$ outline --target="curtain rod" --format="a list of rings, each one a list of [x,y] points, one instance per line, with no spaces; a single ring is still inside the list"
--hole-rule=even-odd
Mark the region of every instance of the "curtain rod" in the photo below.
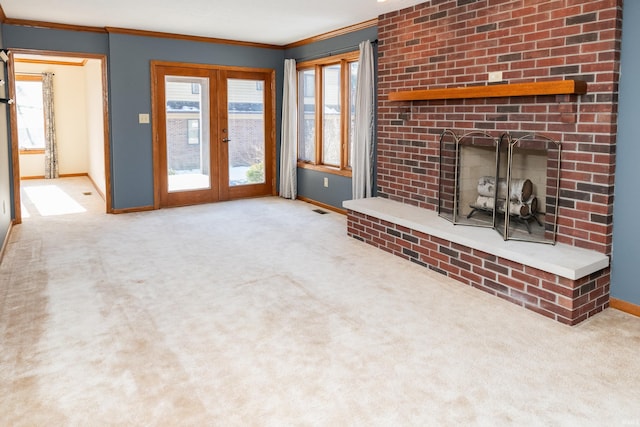
[[[302,62],[328,57],[347,52],[356,50],[360,46],[359,45],[354,45],[319,54],[312,55],[305,57],[296,59],[296,62]],[[372,44],[377,44],[379,39],[374,39],[376,40],[371,41]]]

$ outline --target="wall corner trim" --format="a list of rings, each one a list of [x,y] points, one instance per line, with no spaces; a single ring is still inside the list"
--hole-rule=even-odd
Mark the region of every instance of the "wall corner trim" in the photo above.
[[[7,246],[10,239],[10,238],[15,222],[12,220],[9,224],[9,226],[1,247],[0,248],[0,263],[2,262],[5,252]]]
[[[136,207],[120,209],[112,209],[110,213],[115,214],[122,214],[138,212],[142,212],[155,210],[155,206],[142,206],[140,207]]]
[[[306,197],[297,195],[296,199],[325,209],[344,215],[348,214],[346,209],[341,209],[328,204],[317,201]]]
[[[640,317],[640,306],[629,302],[612,297],[610,300],[610,307],[636,316]]]

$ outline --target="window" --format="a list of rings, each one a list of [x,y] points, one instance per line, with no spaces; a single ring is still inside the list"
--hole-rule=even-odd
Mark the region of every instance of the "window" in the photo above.
[[[187,123],[188,143],[190,145],[196,145],[200,143],[200,119],[187,119]]]
[[[315,87],[315,69],[299,71],[299,78],[303,80],[303,84],[299,84],[299,124],[298,147],[298,158],[299,160],[311,163],[315,162],[315,149],[316,139],[315,135],[316,129],[316,110]]]
[[[351,150],[354,123],[355,85],[358,67],[358,52],[353,52],[298,64],[298,107],[299,111],[298,140],[298,166],[305,168],[320,169],[327,172],[350,176]]]
[[[16,75],[16,101],[18,132],[18,139],[19,149],[21,153],[42,153],[45,147],[44,117],[42,84],[42,80],[41,76],[24,75]]]

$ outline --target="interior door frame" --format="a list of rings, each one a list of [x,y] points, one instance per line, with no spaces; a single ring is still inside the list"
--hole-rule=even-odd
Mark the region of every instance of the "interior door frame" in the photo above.
[[[154,209],[160,209],[162,205],[162,169],[163,163],[161,157],[163,152],[160,146],[163,142],[160,127],[165,125],[160,118],[164,116],[160,111],[159,94],[163,84],[160,80],[162,68],[179,68],[195,70],[207,70],[211,72],[217,72],[218,78],[216,82],[212,82],[211,86],[226,87],[226,82],[222,85],[228,74],[241,73],[260,73],[268,75],[268,80],[265,85],[265,90],[269,91],[265,105],[265,122],[268,132],[265,132],[265,183],[268,187],[268,195],[276,195],[276,163],[275,159],[276,141],[275,69],[229,66],[153,60],[150,64],[151,78],[151,92],[152,136],[153,140],[152,151],[154,178]],[[216,133],[218,139],[222,133],[222,128],[226,126],[227,119],[226,94],[219,98],[215,97],[210,100],[211,104],[217,103],[217,108],[224,117],[218,121]],[[219,188],[218,201],[247,197],[251,197],[244,188],[230,190],[228,184]],[[227,144],[216,144],[219,150],[217,158],[227,158]],[[225,179],[228,183],[228,172],[227,167],[220,167],[219,174],[227,174]],[[219,178],[219,182],[225,181],[223,178]],[[212,170],[215,165],[211,165]]]
[[[104,146],[105,188],[104,200],[106,213],[113,213],[112,201],[110,141],[109,108],[108,95],[107,56],[103,54],[71,52],[25,49],[12,49],[10,51],[10,59],[7,63],[7,75],[9,98],[14,99],[16,93],[14,55],[18,54],[95,59],[100,60],[101,66],[102,90],[103,94],[102,99]],[[15,101],[10,107],[11,149],[12,175],[13,183],[14,224],[22,224],[21,194],[18,135],[17,114],[17,109]]]

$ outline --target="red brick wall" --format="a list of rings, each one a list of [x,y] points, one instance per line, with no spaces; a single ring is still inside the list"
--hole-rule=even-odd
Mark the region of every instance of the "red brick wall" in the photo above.
[[[187,119],[180,119],[170,118],[167,122],[167,136],[169,143],[169,147],[168,166],[169,170],[188,170],[200,168],[200,144],[188,144],[188,123]]]
[[[565,324],[574,325],[600,312],[609,305],[610,272],[608,268],[577,280],[572,280],[504,259],[484,252],[451,242],[374,217],[348,210],[348,235],[437,272],[531,310]]]
[[[560,202],[557,241],[594,250],[607,254],[611,253],[613,197],[622,0],[433,0],[426,3],[384,15],[379,20],[378,140],[377,167],[378,195],[429,209],[436,209],[438,202],[438,138],[443,129],[449,128],[458,131],[480,129],[499,134],[508,130],[516,137],[533,131],[560,141],[563,147]],[[462,100],[403,102],[389,102],[386,95],[392,91],[486,84],[489,72],[502,71],[504,80],[509,83],[567,79],[579,79],[588,82],[588,93],[584,95],[540,96]]]

